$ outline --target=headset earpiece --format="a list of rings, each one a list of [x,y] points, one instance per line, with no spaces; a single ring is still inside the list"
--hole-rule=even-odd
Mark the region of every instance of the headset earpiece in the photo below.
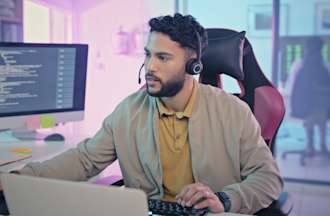
[[[190,59],[186,64],[186,69],[187,73],[191,74],[192,75],[196,75],[201,73],[203,69],[203,65],[202,65],[201,61],[200,61],[197,59]]]

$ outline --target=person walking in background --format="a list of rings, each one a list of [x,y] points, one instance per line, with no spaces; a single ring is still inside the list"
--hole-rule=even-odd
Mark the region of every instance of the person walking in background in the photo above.
[[[319,37],[315,36],[308,39],[306,43],[304,55],[301,61],[296,64],[292,69],[291,73],[294,78],[291,93],[291,116],[297,118],[303,119],[307,138],[307,147],[306,151],[307,155],[312,156],[315,154],[314,137],[314,126],[318,126],[320,133],[320,142],[321,152],[326,155],[330,155],[326,144],[326,124],[327,120],[330,116],[330,74],[323,61],[322,52],[323,40]]]

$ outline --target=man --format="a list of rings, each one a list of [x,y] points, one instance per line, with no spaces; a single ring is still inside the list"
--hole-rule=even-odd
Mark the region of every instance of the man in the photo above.
[[[126,186],[144,190],[150,198],[169,200],[178,202],[182,205],[200,208],[208,207],[211,212],[218,213],[226,211],[246,213],[253,213],[270,205],[273,200],[277,199],[282,189],[282,182],[278,169],[269,149],[262,139],[257,121],[246,104],[235,97],[216,88],[198,83],[187,71],[191,60],[198,58],[198,49],[204,50],[207,44],[207,35],[205,29],[191,16],[173,15],[155,18],[149,20],[150,34],[145,50],[146,90],[137,92],[125,98],[104,121],[102,127],[93,138],[83,141],[75,148],[43,163],[32,163],[17,172],[21,174],[72,180],[85,180],[99,173],[118,158]]]

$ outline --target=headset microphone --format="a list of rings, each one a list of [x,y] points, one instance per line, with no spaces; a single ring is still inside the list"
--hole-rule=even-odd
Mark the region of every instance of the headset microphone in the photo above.
[[[143,63],[140,68],[139,71],[138,75],[139,73],[138,78],[138,84],[142,83],[141,82],[141,76],[140,78],[142,68],[144,67],[144,63]]]

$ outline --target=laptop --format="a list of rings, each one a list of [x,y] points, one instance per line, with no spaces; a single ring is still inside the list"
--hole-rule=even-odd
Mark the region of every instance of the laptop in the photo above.
[[[73,182],[67,181],[33,177],[14,174],[1,174],[1,181],[10,214],[13,216],[87,216],[95,215],[100,216],[108,216],[112,215],[121,216],[130,216],[128,215],[144,216],[148,216],[147,196],[143,191],[134,189],[96,185],[84,182]]]

